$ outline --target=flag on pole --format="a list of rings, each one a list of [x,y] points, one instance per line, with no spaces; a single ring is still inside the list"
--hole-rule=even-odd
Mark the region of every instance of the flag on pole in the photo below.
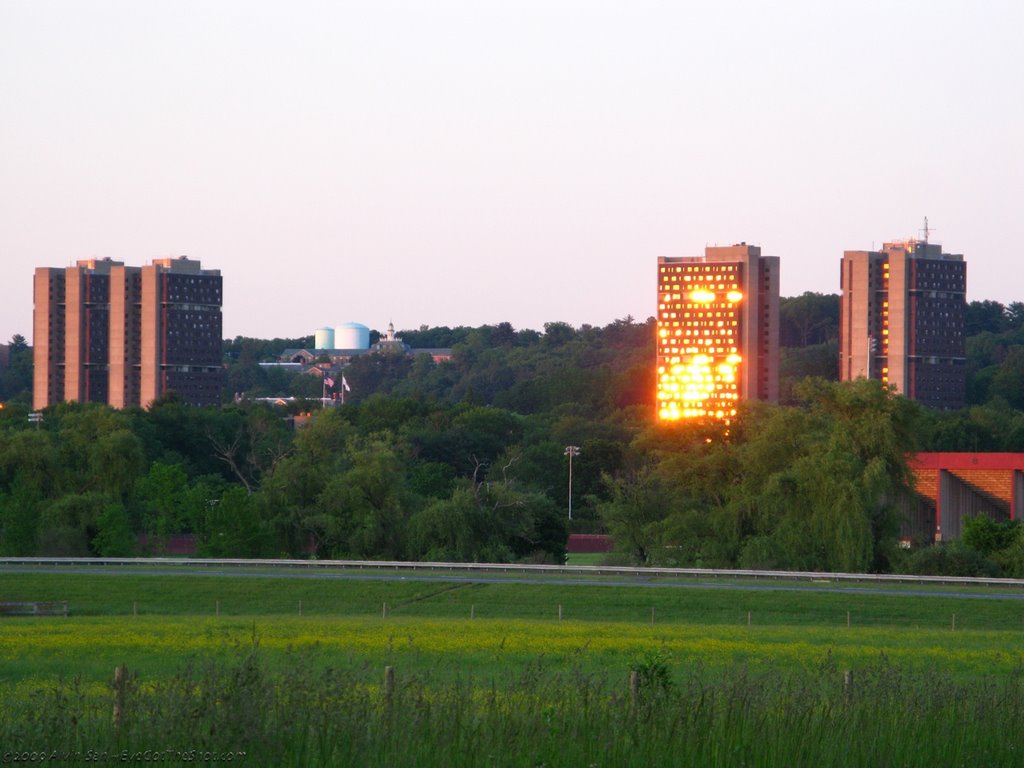
[[[344,391],[351,391],[351,390],[345,378],[344,374],[342,374],[341,381],[341,385]]]
[[[324,382],[325,386],[329,388],[333,388],[335,384],[334,380],[328,376],[324,376]]]

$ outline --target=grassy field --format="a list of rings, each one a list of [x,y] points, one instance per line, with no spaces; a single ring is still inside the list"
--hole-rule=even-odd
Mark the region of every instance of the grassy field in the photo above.
[[[258,575],[58,574],[0,572],[0,601],[69,600],[71,617],[0,619],[0,745],[44,744],[82,755],[104,743],[131,750],[158,743],[245,753],[252,765],[853,765],[1018,764],[1024,743],[1018,724],[1024,713],[1024,603],[1001,594],[983,597],[802,589],[768,590],[669,587],[357,580]],[[111,725],[111,679],[116,665],[128,667],[124,723]],[[394,669],[394,689],[383,686],[385,666]]]
[[[587,673],[613,673],[626,681],[630,668],[647,653],[659,652],[669,673],[678,678],[697,668],[710,674],[737,666],[789,674],[824,668],[859,669],[883,660],[909,672],[937,672],[955,679],[971,679],[989,674],[1010,675],[1021,667],[1020,632],[923,630],[902,628],[740,627],[516,619],[336,618],[264,616],[251,619],[232,617],[191,619],[147,616],[132,618],[11,619],[0,625],[0,684],[32,686],[41,681],[78,676],[97,683],[110,679],[115,665],[125,664],[146,680],[166,676],[190,660],[215,659],[228,662],[256,644],[269,667],[282,669],[301,656],[302,663],[318,668],[381,669],[387,664],[409,675],[428,673],[441,678],[469,677],[490,678],[534,664],[553,670],[573,669]]]
[[[385,612],[393,617],[558,619],[560,606],[563,619],[650,624],[653,615],[656,624],[672,624],[841,627],[852,626],[888,626],[937,629],[1024,630],[1024,601],[1017,591],[927,587],[908,596],[906,585],[868,590],[862,586],[832,587],[828,585],[786,582],[733,585],[636,580],[635,585],[617,586],[599,583],[559,584],[543,578],[485,583],[458,580],[464,575],[427,580],[410,576],[391,581],[380,580],[378,573],[355,574],[357,579],[332,578],[332,574],[297,572],[168,575],[143,569],[98,572],[37,573],[0,570],[0,601],[67,601],[74,616],[286,616],[302,614],[326,617],[379,616]]]

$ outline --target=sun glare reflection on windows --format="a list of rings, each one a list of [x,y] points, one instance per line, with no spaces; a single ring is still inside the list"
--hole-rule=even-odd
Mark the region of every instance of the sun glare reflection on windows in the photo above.
[[[711,418],[727,422],[736,415],[743,361],[740,351],[740,314],[744,296],[739,284],[739,265],[730,263],[665,266],[659,273],[658,353],[657,386],[658,418],[664,421],[698,418]]]

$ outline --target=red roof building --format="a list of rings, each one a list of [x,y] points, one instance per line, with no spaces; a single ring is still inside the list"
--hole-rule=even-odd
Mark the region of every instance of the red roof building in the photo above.
[[[1017,519],[1024,510],[1024,453],[936,453],[915,453],[908,462],[915,481],[915,498],[911,500],[906,511],[902,534],[905,539],[925,539],[939,541],[960,538],[964,517],[985,515],[997,520]]]

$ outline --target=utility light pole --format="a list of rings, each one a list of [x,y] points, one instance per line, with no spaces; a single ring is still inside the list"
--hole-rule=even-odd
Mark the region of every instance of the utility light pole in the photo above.
[[[580,449],[578,446],[570,445],[565,447],[564,455],[569,458],[568,485],[568,519],[572,521],[572,458],[580,454]]]

